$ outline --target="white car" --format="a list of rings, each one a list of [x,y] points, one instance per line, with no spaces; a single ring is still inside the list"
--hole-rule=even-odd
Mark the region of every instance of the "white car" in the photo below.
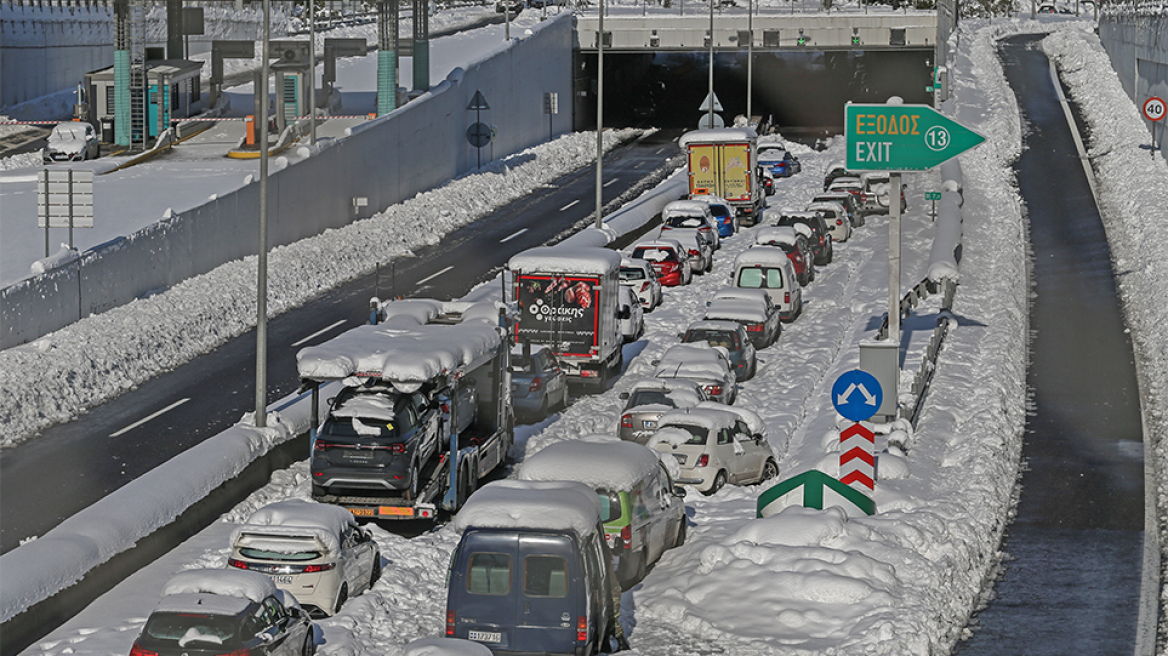
[[[705,203],[709,206],[719,238],[729,237],[737,233],[740,228],[739,220],[736,211],[725,199],[712,195],[691,195],[691,200]]]
[[[741,485],[758,483],[775,477],[779,474],[778,466],[766,437],[764,424],[758,416],[749,410],[718,405],[705,402],[696,407],[668,412],[661,416],[658,430],[648,443],[651,448],[676,458],[681,471],[674,479],[677,484],[693,486],[703,494],[712,495],[728,483]]]
[[[728,405],[733,403],[736,397],[736,377],[726,349],[721,347],[712,347],[706,342],[675,344],[665,352],[661,359],[653,362],[655,369],[653,375],[658,378],[690,380],[699,384],[708,398]]]
[[[620,312],[620,325],[623,338],[626,343],[634,341],[642,335],[644,331],[643,309],[641,303],[629,287],[622,285],[619,288],[618,308]]]
[[[710,244],[712,249],[716,251],[720,246],[719,232],[715,220],[708,204],[695,200],[679,200],[668,203],[663,207],[661,212],[663,233],[671,229],[678,228],[694,229],[698,232],[702,240]],[[673,235],[663,235],[671,238]]]
[[[852,231],[852,226],[845,207],[841,203],[829,202],[812,202],[806,206],[805,210],[818,212],[822,214],[834,241],[843,242],[850,238]]]
[[[695,228],[676,228],[668,230],[663,226],[657,237],[658,241],[668,239],[680,243],[693,272],[704,273],[711,271],[713,267],[714,249],[710,242],[704,239]]]
[[[92,125],[86,122],[64,122],[56,125],[48,136],[46,145],[42,152],[42,157],[45,164],[68,161],[81,161],[98,158],[100,154],[100,145],[98,137]]]
[[[233,530],[228,567],[268,575],[280,589],[290,592],[301,604],[329,617],[339,611],[347,599],[369,589],[380,576],[381,564],[379,551],[370,532],[359,527],[350,511],[337,506],[293,498],[266,506],[253,513],[247,522]]]
[[[634,258],[622,257],[621,266],[619,274],[621,285],[629,288],[637,297],[645,311],[651,311],[660,305],[663,301],[663,288],[653,267],[648,261]]]

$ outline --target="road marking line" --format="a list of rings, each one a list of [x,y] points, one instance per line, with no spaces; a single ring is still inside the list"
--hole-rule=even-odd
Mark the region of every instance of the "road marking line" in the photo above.
[[[528,231],[528,228],[524,228],[519,230],[511,235],[499,241],[499,243],[504,243],[511,240]]]
[[[117,437],[155,418],[163,414],[188,402],[191,398],[184,398],[124,428],[110,435],[110,437]]]
[[[661,147],[655,151],[655,154],[659,154],[664,151],[665,147]]]
[[[345,320],[340,320],[290,345],[293,347],[297,347],[320,335],[333,329],[347,322]]]
[[[616,177],[608,182],[603,184],[602,186],[606,188],[611,185],[617,182],[618,180]]]
[[[423,279],[418,281],[417,284],[420,285],[425,283],[453,269],[453,266],[451,265]]]
[[[561,212],[566,210],[579,203],[579,199],[577,199],[568,204],[561,208],[560,209]]]

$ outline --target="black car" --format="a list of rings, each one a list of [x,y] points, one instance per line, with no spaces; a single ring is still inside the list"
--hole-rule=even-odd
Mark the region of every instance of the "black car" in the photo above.
[[[419,473],[439,450],[440,404],[421,391],[410,394],[403,394],[382,383],[355,388],[345,388],[332,402],[332,408],[313,445],[310,460],[313,496],[400,493],[410,500],[416,498],[420,481]]]
[[[838,192],[825,192],[814,197],[811,202],[835,202],[844,205],[853,227],[858,227],[864,225],[865,221],[864,215],[861,211],[856,195],[847,192],[842,191]]]
[[[522,11],[525,5],[524,0],[498,0],[496,3],[496,12],[499,13],[509,12],[512,14],[517,14]]]
[[[815,265],[827,265],[833,260],[834,253],[833,240],[823,217],[819,212],[784,212],[772,225],[781,226],[793,226],[797,224],[802,224],[808,226],[812,232],[810,243]]]
[[[130,656],[213,656],[223,654],[246,654],[250,656],[312,656],[315,650],[313,622],[290,594],[277,589],[269,577],[259,573],[235,570],[195,570],[182,571],[170,579],[164,588],[164,595],[157,608],[151,613],[130,652]]]

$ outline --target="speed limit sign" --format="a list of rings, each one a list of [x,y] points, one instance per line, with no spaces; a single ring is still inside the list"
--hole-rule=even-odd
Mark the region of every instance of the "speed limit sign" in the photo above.
[[[1143,114],[1149,120],[1154,122],[1159,121],[1165,118],[1166,110],[1166,105],[1164,100],[1158,97],[1150,97],[1145,102],[1143,106]]]

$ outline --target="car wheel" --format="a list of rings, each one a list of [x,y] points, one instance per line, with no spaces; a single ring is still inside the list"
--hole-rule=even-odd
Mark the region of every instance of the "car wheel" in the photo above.
[[[779,469],[777,463],[772,459],[768,459],[764,465],[760,479],[760,482],[769,480],[777,477],[779,473]]]
[[[707,496],[711,496],[717,492],[723,487],[724,487],[727,481],[727,473],[723,470],[719,470],[710,489],[704,492],[703,495]]]
[[[382,568],[379,551],[375,550],[373,556],[373,561],[369,583],[368,589],[371,589],[380,577],[382,572]]]
[[[544,418],[548,415],[549,409],[549,404],[548,399],[546,393],[542,399],[540,407],[537,414],[540,419]]]
[[[347,582],[341,587],[333,612],[334,615],[339,612],[343,605],[348,600],[348,593]]]
[[[639,582],[643,581],[647,573],[649,557],[648,548],[646,547],[642,552],[639,558],[636,572],[635,581]]]
[[[687,535],[687,520],[684,514],[681,519],[680,524],[676,533],[674,542],[673,543],[673,547],[681,546],[685,542]]]
[[[311,486],[311,496],[315,498],[325,496],[327,495],[327,488],[313,483]]]

